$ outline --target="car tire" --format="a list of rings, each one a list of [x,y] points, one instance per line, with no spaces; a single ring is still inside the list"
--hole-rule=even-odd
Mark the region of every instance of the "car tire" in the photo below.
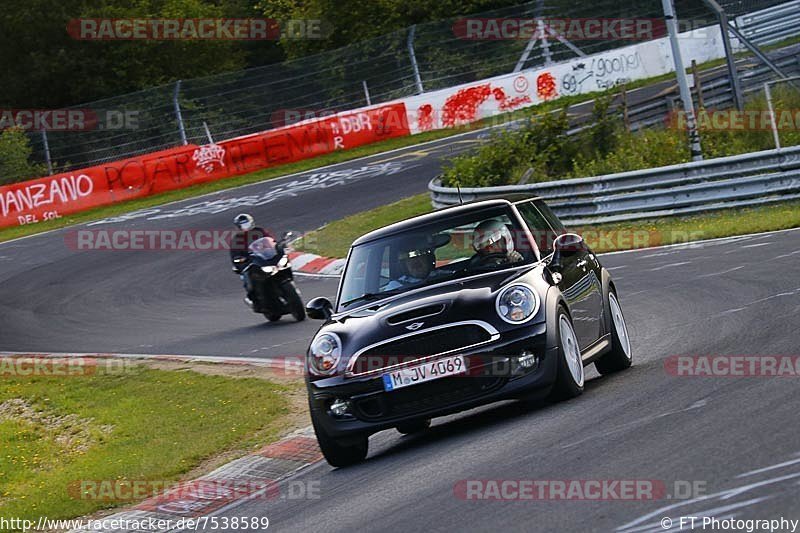
[[[274,314],[264,313],[265,318],[270,322],[274,322],[279,321],[282,317],[282,315],[278,314]]]
[[[556,336],[558,345],[557,356],[557,373],[556,380],[550,394],[552,400],[566,400],[581,395],[584,389],[585,373],[579,344],[569,315],[563,306],[559,306],[556,321]]]
[[[601,358],[595,362],[595,367],[601,375],[605,375],[620,371],[629,368],[632,363],[632,353],[630,339],[624,317],[614,290],[609,290],[608,299],[608,307],[610,315],[611,345],[611,350]]]
[[[297,322],[303,321],[306,317],[306,314],[304,306],[298,290],[293,282],[289,281],[283,284],[283,290],[284,296],[287,302],[287,306],[290,312]]]
[[[431,419],[423,419],[421,420],[416,420],[403,423],[399,424],[396,428],[398,432],[402,434],[409,435],[419,433],[425,431],[430,428],[431,424]]]
[[[335,438],[329,435],[316,420],[316,416],[313,410],[311,414],[312,423],[317,439],[320,448],[326,460],[331,466],[340,468],[350,466],[361,462],[366,458],[368,451],[368,436],[357,437],[344,441]]]

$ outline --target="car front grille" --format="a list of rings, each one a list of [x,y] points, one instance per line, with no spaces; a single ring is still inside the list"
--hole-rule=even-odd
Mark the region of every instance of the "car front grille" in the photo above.
[[[355,399],[353,403],[357,417],[367,421],[381,421],[416,413],[424,413],[433,409],[444,408],[490,393],[500,388],[508,380],[504,378],[492,377],[473,377],[455,376],[413,386],[389,392],[369,395],[363,398]]]
[[[349,375],[361,375],[383,371],[389,368],[407,365],[426,358],[447,353],[453,353],[490,342],[495,339],[497,335],[496,331],[490,331],[490,326],[477,323],[467,323],[432,329],[394,339],[369,348],[359,353],[350,364],[348,369]]]

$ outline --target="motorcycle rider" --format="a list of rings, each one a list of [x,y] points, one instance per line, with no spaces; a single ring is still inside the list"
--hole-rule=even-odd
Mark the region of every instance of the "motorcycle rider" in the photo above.
[[[253,216],[246,213],[235,216],[233,223],[240,230],[233,234],[230,241],[230,253],[232,261],[240,257],[247,257],[249,254],[249,248],[252,243],[264,237],[274,238],[268,231],[261,227],[255,225],[255,221]]]
[[[254,290],[250,285],[247,277],[242,272],[242,268],[246,266],[246,262],[235,262],[239,258],[247,258],[250,252],[249,248],[252,243],[262,238],[267,237],[274,238],[268,231],[261,227],[255,225],[254,216],[244,213],[236,216],[233,221],[234,225],[240,230],[233,234],[230,241],[230,255],[234,270],[239,275],[247,294],[246,299],[251,306],[254,299]]]

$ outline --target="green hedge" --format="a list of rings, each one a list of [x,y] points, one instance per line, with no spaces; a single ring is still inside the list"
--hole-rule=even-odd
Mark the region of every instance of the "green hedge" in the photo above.
[[[453,158],[445,164],[442,181],[445,186],[480,187],[515,184],[528,168],[534,168],[530,183],[607,174],[662,166],[691,161],[686,131],[674,128],[655,128],[633,133],[626,131],[621,115],[607,113],[613,95],[606,93],[595,100],[593,125],[580,133],[568,137],[566,133],[569,128],[566,107],[555,113],[531,115],[525,119],[519,129],[494,134],[490,140],[474,152]],[[701,129],[701,142],[705,158],[712,158],[774,148],[772,133],[768,130],[721,130]],[[800,109],[800,91],[792,87],[775,92],[774,103],[776,109],[793,110]],[[780,132],[783,147],[800,144],[800,130],[788,128]],[[747,109],[757,111],[767,109],[764,98],[756,98],[748,102]]]

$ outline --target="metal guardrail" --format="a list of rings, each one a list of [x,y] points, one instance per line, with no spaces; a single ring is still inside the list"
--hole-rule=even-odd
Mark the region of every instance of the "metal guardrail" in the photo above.
[[[533,184],[478,188],[461,188],[460,195],[464,202],[503,194],[522,193],[543,197],[566,225],[580,225],[633,220],[693,213],[733,207],[757,205],[800,198],[800,146],[785,149],[764,151],[702,161],[607,175]],[[438,208],[459,203],[459,193],[456,188],[442,187],[438,177],[428,183],[433,205]]]
[[[740,16],[735,19],[736,25],[744,35],[757,45],[769,45],[800,33],[800,0],[795,0],[783,4]]]

